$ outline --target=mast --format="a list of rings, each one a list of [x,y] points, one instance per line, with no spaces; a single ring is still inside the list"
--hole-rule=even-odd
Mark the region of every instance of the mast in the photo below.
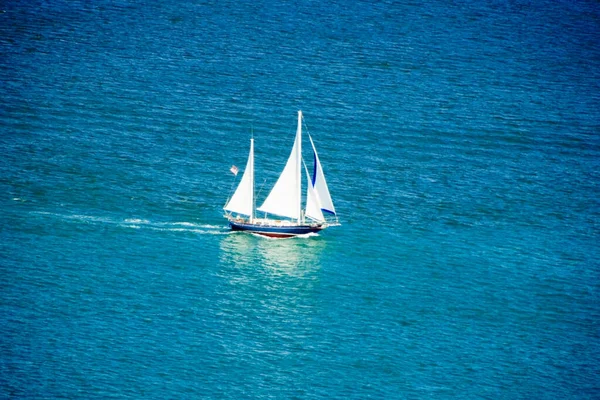
[[[249,162],[250,166],[251,173],[250,180],[250,190],[249,190],[251,198],[251,208],[249,220],[250,223],[253,223],[254,218],[255,206],[255,198],[254,187],[255,183],[254,176],[254,140],[252,134],[251,143],[251,148],[250,152],[251,156],[251,162]]]
[[[297,193],[299,194],[297,197],[298,223],[301,223],[303,219],[301,201],[301,176],[302,148],[302,111],[299,109],[298,114],[297,136],[296,138],[297,142],[296,167],[296,177]]]

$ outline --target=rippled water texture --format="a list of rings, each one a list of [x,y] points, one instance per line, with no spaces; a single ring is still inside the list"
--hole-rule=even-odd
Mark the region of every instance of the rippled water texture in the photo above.
[[[0,338],[0,398],[528,398],[599,398],[600,242],[600,5],[595,1],[318,2],[94,1],[16,1],[0,4]],[[229,232],[221,210],[234,184],[230,165],[244,167],[251,135],[255,140],[257,201],[263,200],[284,165],[292,144],[298,110],[302,110],[319,153],[342,225],[311,237],[279,241]]]

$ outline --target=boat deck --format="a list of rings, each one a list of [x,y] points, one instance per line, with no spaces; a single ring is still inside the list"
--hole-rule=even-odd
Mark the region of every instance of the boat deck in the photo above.
[[[248,219],[240,218],[229,218],[229,223],[233,231],[244,231],[270,237],[281,238],[287,238],[310,233],[315,233],[327,227],[327,225],[322,223],[302,224],[287,220],[255,219],[254,218],[251,224]]]

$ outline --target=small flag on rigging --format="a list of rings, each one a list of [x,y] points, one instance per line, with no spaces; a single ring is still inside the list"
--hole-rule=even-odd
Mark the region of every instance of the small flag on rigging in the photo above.
[[[237,176],[237,175],[239,171],[238,167],[235,166],[235,165],[232,165],[231,169],[230,167],[230,170],[233,174]]]

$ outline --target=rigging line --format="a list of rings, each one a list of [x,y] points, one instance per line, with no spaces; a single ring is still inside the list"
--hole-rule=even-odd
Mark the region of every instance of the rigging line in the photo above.
[[[237,177],[237,175],[235,175],[232,182],[229,193],[227,200],[225,204],[226,206],[232,196],[232,194]]]
[[[256,198],[254,199],[259,198],[260,195],[266,182],[266,178],[265,178],[260,188],[258,194],[254,197]]]
[[[307,123],[305,121],[304,117],[302,117],[302,122],[305,129],[308,135],[310,136],[310,134]]]
[[[307,173],[308,173],[308,169],[305,162],[304,157],[301,158],[302,162],[302,163]],[[310,183],[312,186],[312,182],[307,182]],[[314,188],[314,185],[313,186]]]

